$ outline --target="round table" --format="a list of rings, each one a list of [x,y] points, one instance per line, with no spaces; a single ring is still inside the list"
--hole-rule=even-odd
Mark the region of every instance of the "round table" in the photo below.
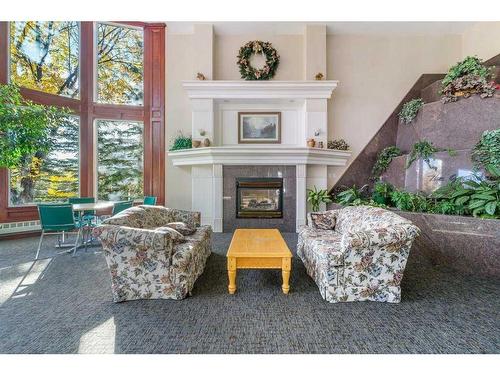
[[[109,201],[98,201],[100,202],[88,203],[76,203],[72,205],[74,211],[82,212],[83,211],[91,211],[108,209],[113,207],[115,202]]]

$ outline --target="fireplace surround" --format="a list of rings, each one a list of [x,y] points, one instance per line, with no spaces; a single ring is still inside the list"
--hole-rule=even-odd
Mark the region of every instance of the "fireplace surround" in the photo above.
[[[231,232],[238,228],[276,228],[283,232],[296,232],[296,166],[274,165],[246,165],[244,166],[223,166],[223,232]],[[242,191],[245,197],[246,207],[253,198],[256,202],[252,203],[258,212],[243,212],[243,216],[238,214],[241,201],[238,196]],[[263,187],[270,190],[265,195],[260,192],[253,194],[256,190],[264,190]],[[281,193],[281,204],[278,198]],[[277,212],[281,209],[281,215]],[[266,207],[268,212],[264,212]],[[262,206],[258,207],[260,202]]]

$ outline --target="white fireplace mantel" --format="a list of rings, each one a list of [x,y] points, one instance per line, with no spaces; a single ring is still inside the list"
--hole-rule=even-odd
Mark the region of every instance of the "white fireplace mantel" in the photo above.
[[[271,160],[273,164],[282,165],[295,165],[299,164],[310,165],[344,166],[351,153],[347,151],[333,150],[303,147],[263,147],[241,146],[228,146],[224,147],[205,147],[197,149],[191,149],[174,151],[168,152],[168,157],[172,162],[174,166],[203,165],[213,164],[234,165],[268,165]]]
[[[243,80],[233,81],[216,80],[212,81],[183,81],[183,85],[190,99],[327,99],[331,98],[332,92],[338,86],[338,81],[331,80],[305,81],[241,81]]]
[[[192,112],[192,140],[204,141],[207,137],[212,146],[168,152],[168,158],[175,167],[191,168],[192,188],[192,209],[201,212],[202,223],[212,225],[214,232],[221,232],[223,228],[223,170],[225,165],[296,165],[296,228],[305,223],[307,210],[306,193],[308,188],[328,189],[329,169],[345,165],[351,152],[325,149],[327,142],[330,138],[328,132],[328,102],[339,81],[328,80],[314,81],[228,81],[206,80],[204,81],[183,81],[183,86],[190,100]],[[257,145],[239,144],[238,140],[239,112],[281,112],[280,144]],[[319,144],[323,144],[323,148],[307,148],[307,140],[312,138]]]

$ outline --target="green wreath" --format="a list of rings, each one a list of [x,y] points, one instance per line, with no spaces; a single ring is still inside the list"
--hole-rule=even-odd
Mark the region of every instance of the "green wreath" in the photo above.
[[[248,80],[268,80],[273,77],[279,64],[280,57],[270,42],[265,42],[257,40],[248,42],[240,48],[237,61],[242,79]],[[250,64],[249,60],[253,54],[257,54],[260,53],[265,57],[266,61],[265,65],[260,69],[253,68]]]

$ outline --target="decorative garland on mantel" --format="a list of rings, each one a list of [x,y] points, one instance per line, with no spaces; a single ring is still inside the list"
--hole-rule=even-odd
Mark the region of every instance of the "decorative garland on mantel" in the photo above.
[[[237,63],[240,71],[241,77],[246,80],[268,80],[273,77],[279,64],[280,57],[275,49],[270,42],[265,42],[257,40],[248,42],[240,48],[239,53],[237,57],[238,59]],[[266,62],[263,68],[257,69],[251,66],[249,61],[252,55],[259,53],[265,56]]]

